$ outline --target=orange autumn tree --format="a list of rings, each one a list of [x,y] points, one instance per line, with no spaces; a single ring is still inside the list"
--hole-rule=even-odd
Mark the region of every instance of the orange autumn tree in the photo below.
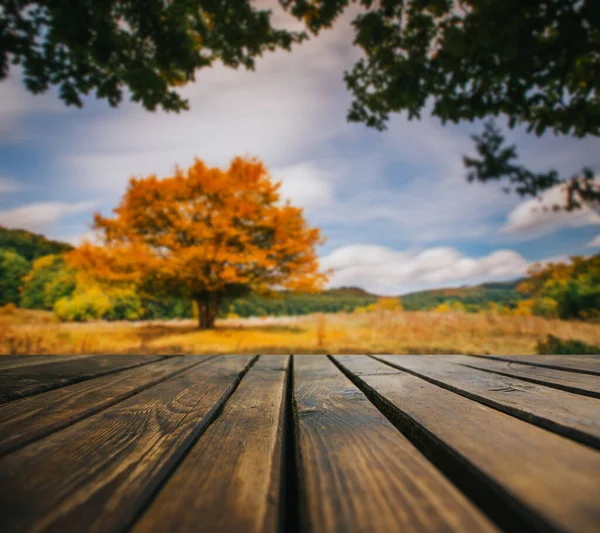
[[[160,179],[153,175],[142,179],[131,179],[128,188],[112,218],[106,218],[97,213],[94,218],[94,229],[99,231],[101,244],[85,243],[69,255],[71,263],[99,279],[133,285],[144,293],[156,295],[175,295],[193,300],[198,307],[200,329],[212,328],[220,305],[224,298],[238,297],[253,291],[265,294],[277,288],[309,292],[321,289],[327,277],[320,272],[315,247],[323,242],[319,229],[309,227],[301,210],[281,201],[279,193],[280,184],[273,181],[263,164],[257,160],[236,157],[227,170],[210,168],[198,159],[188,170],[177,169],[172,177]]]

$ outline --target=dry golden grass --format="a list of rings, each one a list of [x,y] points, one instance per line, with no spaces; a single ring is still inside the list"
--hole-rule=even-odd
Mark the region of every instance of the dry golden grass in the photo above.
[[[530,317],[419,312],[321,315],[259,319],[221,320],[214,331],[197,331],[193,321],[144,323],[100,322],[77,324],[64,324],[53,321],[51,314],[42,312],[24,312],[19,310],[11,316],[0,316],[0,354],[146,353],[159,354],[195,353],[455,353],[534,354],[537,342],[550,334],[565,339],[577,339],[593,345],[600,344],[600,325],[575,321],[548,320],[537,317]]]

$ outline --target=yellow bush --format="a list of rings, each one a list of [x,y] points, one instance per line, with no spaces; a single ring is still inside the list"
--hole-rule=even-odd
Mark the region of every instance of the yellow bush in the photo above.
[[[529,299],[527,300],[522,300],[517,303],[516,309],[514,309],[512,314],[516,316],[532,316],[535,304],[535,299]]]
[[[399,298],[391,297],[383,297],[379,298],[375,305],[377,310],[399,312],[403,311],[403,307],[401,302]]]
[[[11,301],[0,308],[0,315],[13,315],[17,312],[17,308]]]
[[[465,313],[466,309],[465,305],[461,302],[456,300],[457,301],[453,301],[450,305],[450,310],[451,308],[452,312],[459,313]]]
[[[81,292],[70,298],[62,298],[57,301],[54,306],[55,315],[62,321],[86,321],[92,319],[99,319],[105,316],[112,308],[110,300],[100,288],[94,287],[85,292]]]
[[[434,310],[434,312],[441,313],[466,313],[466,308],[464,304],[457,300],[452,301],[446,301],[438,305]]]
[[[497,315],[508,315],[512,314],[512,310],[508,307],[504,305],[493,302],[489,302],[488,307],[488,311],[490,314]]]
[[[380,312],[386,311],[391,312],[403,312],[403,307],[400,299],[395,297],[381,297],[375,302],[366,306],[362,307],[355,307],[354,312],[359,314],[363,313]]]

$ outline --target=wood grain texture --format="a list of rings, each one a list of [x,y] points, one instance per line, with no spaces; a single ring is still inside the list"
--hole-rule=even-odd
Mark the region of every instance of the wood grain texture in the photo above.
[[[298,467],[304,504],[299,512],[305,519],[306,530],[321,533],[345,532],[350,533],[375,533],[457,531],[496,531],[495,527],[452,485],[439,472],[367,399],[325,356],[294,356],[294,381],[295,415],[297,422]]]
[[[282,443],[286,373],[289,356],[262,356],[244,378],[238,388],[225,405],[221,414],[202,436],[186,457],[133,529],[133,533],[141,533],[175,531],[179,533],[197,532],[226,533],[278,532],[278,517],[280,498]]]
[[[0,371],[12,368],[23,367],[48,363],[60,362],[77,359],[88,357],[92,355],[71,355],[67,356],[51,355],[19,355],[17,356],[0,356]]]
[[[527,421],[541,426],[593,447],[600,448],[600,400],[586,397],[510,377],[497,375],[446,361],[438,356],[400,355],[376,356],[376,358],[393,366],[413,373],[443,387]]]
[[[213,359],[176,375],[122,402],[46,437],[0,459],[0,515],[3,519],[3,531],[7,533],[52,531],[61,532],[113,532],[125,530],[149,500],[231,393],[253,358],[249,356],[227,356]]]
[[[495,356],[488,355],[484,356],[471,356],[486,359],[494,359],[502,361],[511,361],[517,363],[539,366],[579,373],[584,373],[594,375],[600,375],[600,355],[546,355],[524,356]]]
[[[111,356],[100,356],[86,357],[23,367],[4,369],[0,372],[0,403],[4,403],[45,391],[54,389],[103,375],[150,363],[165,358],[161,356],[129,355],[113,355]]]
[[[523,517],[529,525],[528,530],[585,532],[596,533],[600,522],[600,452],[471,400],[414,376],[364,356],[335,356],[334,358],[378,404],[382,406],[390,418],[416,438],[435,445],[440,454],[460,467],[459,474],[477,476],[479,489],[493,493],[493,502],[501,503]]]
[[[0,456],[5,454],[43,436],[91,415],[159,382],[182,370],[208,360],[211,356],[185,356],[171,358],[81,382],[5,404],[0,405]]]
[[[453,355],[451,356],[439,356],[444,359],[466,366],[506,376],[519,378],[533,383],[550,386],[573,393],[600,398],[600,378],[594,375],[577,373],[545,367],[479,357],[472,357],[464,355]]]

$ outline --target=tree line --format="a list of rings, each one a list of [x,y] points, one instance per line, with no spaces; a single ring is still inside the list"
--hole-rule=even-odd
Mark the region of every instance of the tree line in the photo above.
[[[53,311],[62,321],[82,321],[95,319],[114,320],[152,320],[187,319],[196,315],[193,303],[187,299],[179,297],[152,297],[142,294],[134,287],[112,286],[99,283],[68,265],[62,255],[52,254],[39,257],[31,263],[14,249],[0,249],[0,305],[9,304],[24,308]],[[268,296],[253,294],[238,298],[230,297],[223,301],[218,312],[219,317],[285,316],[302,315],[320,312],[328,313],[351,312],[360,307],[365,307],[377,301],[377,296],[366,293],[358,294],[341,290],[332,290],[319,293],[296,293],[289,291],[275,292]]]
[[[401,298],[382,298],[357,288],[330,289],[319,293],[274,292],[269,296],[252,294],[223,301],[218,312],[219,317],[291,316],[319,313],[390,311],[436,311],[442,313],[472,313],[487,312],[506,315],[536,315],[552,318],[570,318],[589,319],[600,315],[600,254],[589,258],[575,258],[568,264],[559,263],[533,267],[529,278],[503,283],[485,283],[479,286],[430,290],[405,295]],[[107,320],[154,320],[189,319],[195,315],[193,303],[181,297],[150,297],[139,293],[135,288],[100,285],[68,265],[61,253],[71,250],[71,246],[24,231],[0,229],[0,241],[5,246],[0,249],[0,305],[12,305],[29,309],[41,309],[51,311],[64,321]]]

